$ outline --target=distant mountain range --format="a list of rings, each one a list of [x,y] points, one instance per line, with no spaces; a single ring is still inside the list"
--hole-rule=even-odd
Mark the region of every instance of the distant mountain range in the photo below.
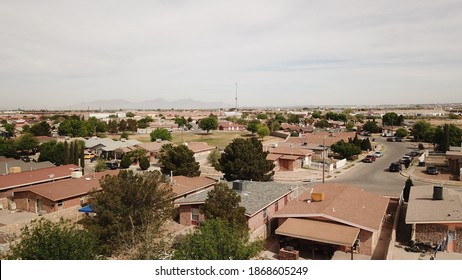
[[[164,99],[159,98],[157,99],[149,100],[141,102],[132,102],[125,100],[121,99],[105,100],[99,100],[91,102],[72,105],[70,107],[62,108],[63,109],[68,109],[70,108],[74,110],[86,109],[95,110],[99,109],[104,110],[132,109],[149,109],[153,110],[158,109],[172,109],[170,108],[179,109],[210,109],[227,108],[231,107],[230,105],[222,102],[204,102],[191,99],[184,99],[173,101],[168,101]]]

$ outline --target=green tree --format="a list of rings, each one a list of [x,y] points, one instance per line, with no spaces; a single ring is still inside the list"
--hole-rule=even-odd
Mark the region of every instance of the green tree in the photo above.
[[[328,120],[323,118],[319,120],[314,123],[314,126],[318,128],[327,128],[331,127],[331,125],[328,121]]]
[[[311,114],[312,117],[316,119],[320,119],[322,115],[322,112],[320,111],[313,111]]]
[[[338,153],[341,157],[345,158],[350,159],[355,155],[359,155],[361,152],[361,148],[352,143],[347,143],[342,140],[341,140],[337,142],[333,144],[332,143],[331,149],[333,152]]]
[[[102,249],[104,254],[109,255],[113,253],[117,253],[120,248],[125,248],[135,250],[146,241],[145,235],[148,231],[160,238],[163,236],[161,230],[167,220],[171,218],[173,210],[173,195],[171,187],[167,184],[162,184],[162,175],[157,171],[148,171],[141,174],[135,174],[131,171],[126,171],[122,170],[119,174],[114,176],[106,175],[100,181],[102,191],[94,193],[91,197],[89,202],[97,216],[84,218],[83,223],[86,228],[95,234],[103,245]]]
[[[68,220],[61,219],[59,222],[54,223],[43,218],[39,220],[35,220],[30,224],[22,228],[18,243],[14,243],[9,250],[7,257],[8,259],[37,260],[91,260],[97,258],[98,250],[98,240],[94,235],[86,230],[79,229]]]
[[[257,129],[257,133],[262,139],[262,141],[265,136],[269,136],[270,134],[270,130],[267,125],[263,124],[259,124],[261,125],[258,125]]]
[[[253,136],[257,131],[258,127],[258,126],[260,123],[260,121],[258,120],[253,120],[249,122],[248,122],[247,126],[247,130],[251,132]]]
[[[420,141],[424,140],[426,138],[425,135],[430,132],[431,127],[432,127],[430,123],[424,120],[420,120],[415,122],[412,128],[412,133],[411,133],[414,137],[415,140]]]
[[[218,121],[216,117],[210,117],[202,119],[201,119],[199,123],[199,127],[203,130],[204,130],[208,133],[212,130],[216,130],[218,127]]]
[[[64,164],[64,144],[61,142],[52,141],[48,141],[41,144],[39,148],[40,152],[40,154],[38,160],[39,162],[48,161],[49,161],[56,165],[60,165]]]
[[[133,132],[131,133],[135,133],[137,131],[138,127],[137,125],[138,125],[137,121],[133,119],[128,119],[127,122],[127,130]]]
[[[220,220],[211,219],[213,220],[206,220],[199,228],[185,236],[180,244],[178,249],[173,253],[173,259],[182,260],[248,260],[256,256],[263,248],[263,241],[258,241],[250,242],[248,233],[243,236],[239,229],[233,227]]]
[[[121,163],[120,161],[120,166],[122,169],[126,169],[130,167],[133,162],[133,159],[129,156],[131,155],[125,154],[122,158]]]
[[[33,135],[29,134],[25,134],[18,138],[15,142],[15,146],[18,152],[19,151],[23,154],[28,154],[33,153],[37,150],[39,146],[39,142],[38,141]]]
[[[400,126],[402,125],[404,121],[404,117],[401,115],[398,116],[395,112],[389,112],[391,113],[387,113],[382,116],[382,124],[385,126]]]
[[[19,154],[18,154],[16,149],[14,140],[10,139],[4,139],[0,138],[0,156],[3,156],[11,158],[19,158]]]
[[[287,122],[290,124],[299,124],[300,120],[300,119],[297,115],[289,113],[287,117]]]
[[[63,164],[65,165],[70,163],[70,152],[69,148],[70,150],[69,144],[66,140],[64,143],[64,148],[63,146],[64,152]]]
[[[117,120],[113,119],[109,120],[107,127],[108,132],[111,133],[117,133],[118,131],[118,124]]]
[[[218,172],[220,167],[219,160],[221,157],[221,153],[218,149],[214,149],[207,157],[207,160],[209,164],[213,166]]]
[[[462,139],[462,130],[454,124],[443,124],[445,125],[436,127],[434,131],[433,142],[436,146],[436,150],[444,152],[448,151],[450,146],[456,146],[460,147]]]
[[[360,146],[361,150],[366,151],[370,151],[372,150],[372,146],[370,141],[369,138],[366,138],[362,140]]]
[[[80,167],[82,168],[82,172],[84,172],[85,168],[85,144],[83,143],[79,143],[79,151]]]
[[[272,180],[274,165],[271,161],[265,160],[269,152],[264,152],[261,142],[253,137],[249,139],[236,138],[226,147],[219,161],[220,165],[220,170],[225,174],[224,176],[227,181],[242,180],[264,181],[268,181]]]
[[[15,123],[7,123],[3,124],[3,126],[6,132],[8,133],[9,137],[11,137],[15,135],[16,125]]]
[[[185,120],[184,116],[180,117],[176,117],[174,123],[178,125],[179,128],[186,126],[187,122],[188,123],[186,119]]]
[[[201,172],[200,171],[200,165],[195,161],[194,154],[188,147],[184,145],[174,146],[171,144],[162,145],[161,154],[158,161],[161,163],[161,172],[166,175],[174,174],[172,176],[184,175],[182,176],[192,177],[199,176]]]
[[[157,128],[150,133],[151,142],[155,142],[157,139],[166,140],[170,141],[172,138],[171,134],[167,129],[163,128]]]
[[[126,117],[131,118],[135,117],[135,114],[132,112],[128,112],[124,115],[126,115]]]
[[[264,120],[268,119],[268,115],[264,113],[261,113],[257,114],[256,118],[260,120]]]
[[[120,136],[120,139],[123,139],[128,140],[129,138],[129,134],[126,132],[122,132]]]
[[[405,185],[405,187],[403,189],[403,198],[405,202],[408,202],[409,198],[410,190],[412,186],[414,186],[412,179],[410,177],[406,180]]]
[[[459,115],[453,113],[449,113],[448,118],[451,119],[459,119]],[[24,127],[23,128],[24,130]]]
[[[409,133],[408,132],[406,128],[400,128],[396,130],[395,135],[397,137],[403,138],[407,137]]]
[[[375,120],[371,120],[373,121],[367,121],[363,126],[363,130],[372,133],[379,133],[381,132],[381,128],[380,128]]]
[[[222,220],[233,228],[237,228],[243,232],[248,232],[249,229],[247,224],[247,220],[245,215],[246,209],[238,204],[241,202],[241,197],[225,183],[217,183],[214,187],[214,189],[209,191],[205,202],[200,209],[204,215],[206,220],[211,219],[218,219]]]
[[[31,129],[30,127],[30,132],[35,136],[51,136],[51,127],[46,121],[42,121],[42,122],[32,125]]]
[[[104,160],[100,158],[98,158],[95,165],[95,172],[102,172],[106,170],[107,170],[107,165],[105,161],[106,160]]]
[[[146,156],[142,156],[144,157],[141,157],[139,165],[142,170],[146,170],[150,167],[150,163],[148,158]]]
[[[22,133],[27,134],[27,133],[31,133],[30,130],[31,126],[27,124],[26,124],[22,126]]]
[[[123,132],[127,130],[127,121],[126,121],[122,119],[118,124],[118,131]]]

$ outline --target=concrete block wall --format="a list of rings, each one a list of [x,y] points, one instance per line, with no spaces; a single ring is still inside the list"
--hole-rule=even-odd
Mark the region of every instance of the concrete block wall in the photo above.
[[[456,227],[456,239],[454,241],[454,252],[458,253],[462,253],[462,227]]]

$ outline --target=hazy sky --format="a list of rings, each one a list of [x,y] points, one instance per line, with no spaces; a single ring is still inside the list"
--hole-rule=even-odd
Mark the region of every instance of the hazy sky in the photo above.
[[[462,1],[458,0],[383,0],[293,1],[289,0],[269,1],[217,1],[153,1],[82,0],[76,1],[20,1],[0,0],[0,108],[26,108],[64,106],[101,99],[123,99],[135,101],[163,98],[170,101],[187,98],[203,101],[221,101],[234,105],[235,85],[237,81],[239,106],[278,105],[318,105],[424,103],[462,102]]]

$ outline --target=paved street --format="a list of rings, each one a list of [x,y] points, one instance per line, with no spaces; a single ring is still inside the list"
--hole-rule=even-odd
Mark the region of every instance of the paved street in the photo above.
[[[378,136],[374,140],[384,147],[384,155],[372,163],[356,163],[356,165],[345,172],[337,175],[328,181],[347,184],[356,187],[361,188],[370,192],[377,193],[382,195],[399,196],[404,185],[406,179],[398,173],[392,173],[387,171],[390,163],[397,161],[406,153],[414,148],[413,143],[407,142],[387,142],[386,138]]]

